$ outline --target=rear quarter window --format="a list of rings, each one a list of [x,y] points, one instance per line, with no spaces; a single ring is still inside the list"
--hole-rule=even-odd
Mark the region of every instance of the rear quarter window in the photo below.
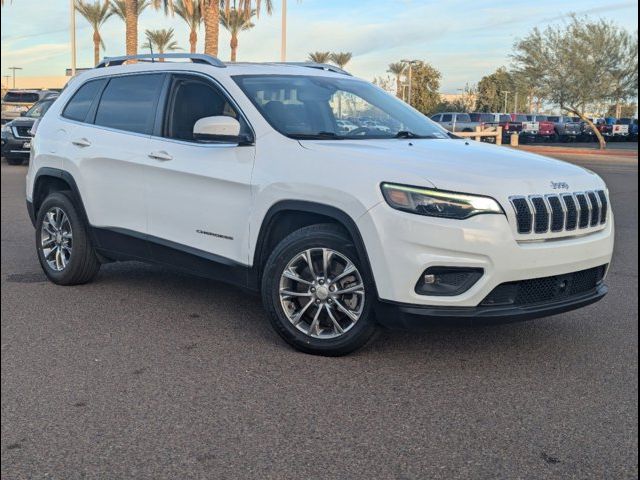
[[[98,79],[89,81],[82,85],[74,94],[63,110],[62,117],[81,122],[84,122],[96,96],[100,92],[106,81],[105,79]]]
[[[467,114],[457,114],[456,117],[456,121],[459,122],[467,122],[465,123],[471,122],[471,119],[469,115]]]

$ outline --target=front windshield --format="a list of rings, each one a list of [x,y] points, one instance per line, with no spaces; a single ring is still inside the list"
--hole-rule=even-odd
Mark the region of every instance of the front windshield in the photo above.
[[[38,102],[34,105],[25,113],[24,117],[35,118],[39,118],[44,115],[49,108],[52,104],[54,100],[50,100],[46,101],[42,101]]]
[[[270,124],[282,134],[298,139],[334,139],[451,138],[445,130],[395,97],[369,83],[355,79],[315,76],[248,75],[233,77],[236,82]]]

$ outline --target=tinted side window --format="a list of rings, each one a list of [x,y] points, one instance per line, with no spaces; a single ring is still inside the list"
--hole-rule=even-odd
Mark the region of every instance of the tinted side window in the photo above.
[[[154,122],[157,105],[165,74],[144,74],[119,77],[115,77],[110,80],[101,97],[98,107],[95,120],[96,125],[138,133],[151,134]]]
[[[441,122],[451,122],[452,120],[452,115],[450,114],[444,114],[443,113]]]
[[[102,79],[87,82],[78,89],[66,106],[63,112],[62,116],[69,119],[84,122],[94,100],[97,95],[106,81],[107,80]]]
[[[456,121],[459,122],[470,122],[471,120],[468,114],[457,114],[456,117]]]
[[[235,118],[242,124],[243,122],[233,107],[228,103],[226,98],[212,85],[198,78],[178,77],[174,82],[169,102],[168,113],[166,117],[164,136],[170,138],[189,141],[195,141],[193,134],[194,125],[199,119],[212,116],[227,116]]]

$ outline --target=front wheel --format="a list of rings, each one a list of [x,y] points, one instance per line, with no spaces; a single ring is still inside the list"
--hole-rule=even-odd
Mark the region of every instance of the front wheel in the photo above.
[[[273,328],[293,347],[307,353],[329,356],[345,355],[363,346],[376,332],[376,323],[371,309],[376,295],[373,283],[362,263],[352,242],[340,227],[328,223],[303,228],[286,237],[276,248],[267,261],[262,280],[262,298]]]

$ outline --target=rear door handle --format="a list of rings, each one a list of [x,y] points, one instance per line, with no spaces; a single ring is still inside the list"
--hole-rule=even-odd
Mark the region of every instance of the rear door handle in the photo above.
[[[164,161],[168,161],[173,159],[174,158],[165,151],[154,151],[156,152],[152,152],[147,156],[152,159]]]
[[[81,138],[72,141],[72,144],[79,147],[87,147],[91,146],[91,142],[85,138]]]

